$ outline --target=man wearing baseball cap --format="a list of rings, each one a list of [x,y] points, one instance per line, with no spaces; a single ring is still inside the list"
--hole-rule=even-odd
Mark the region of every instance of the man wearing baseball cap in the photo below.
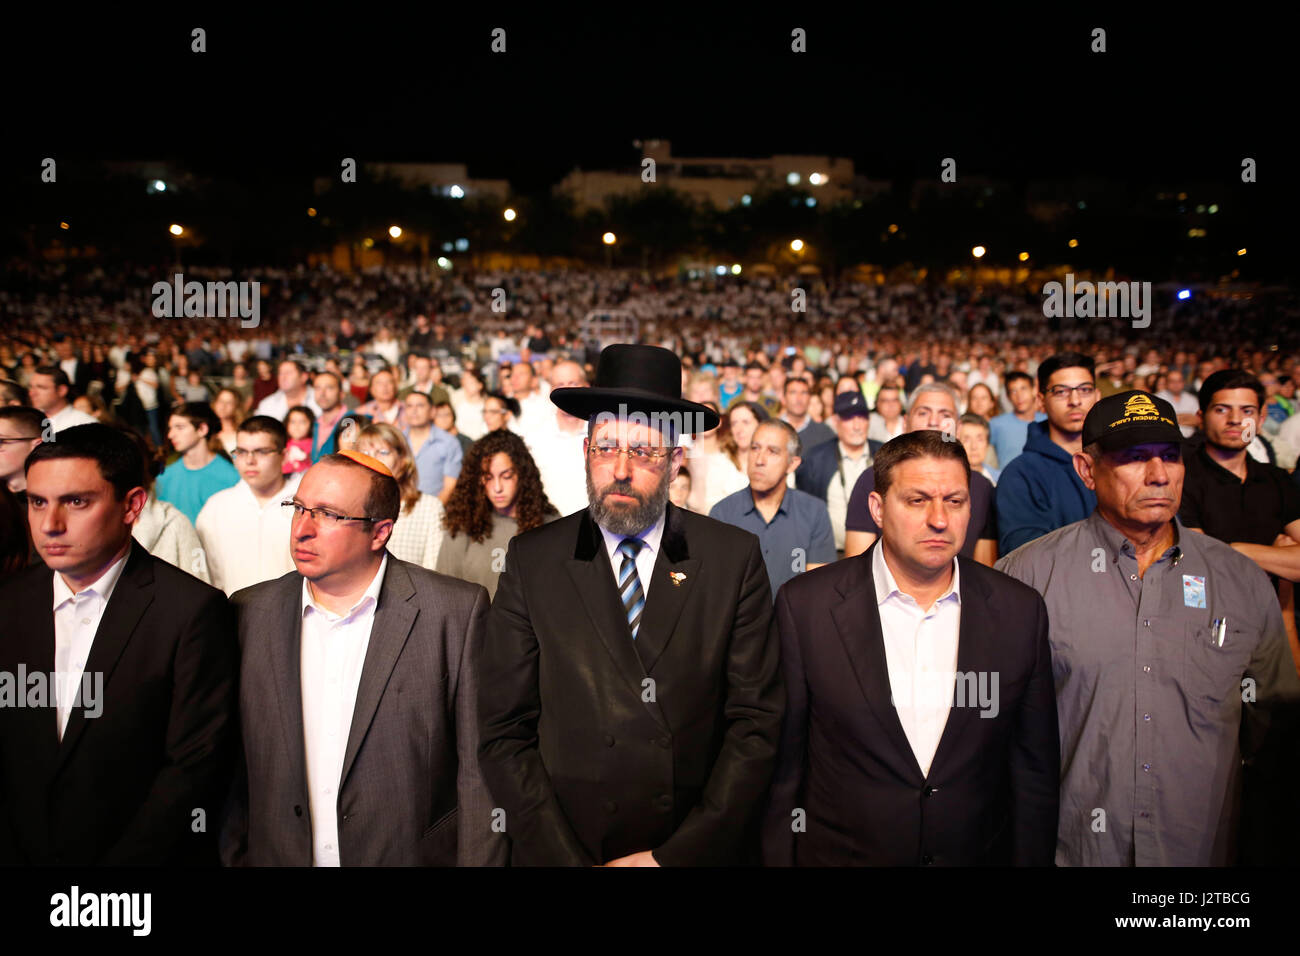
[[[1062,779],[1056,860],[1058,865],[1225,865],[1236,862],[1242,768],[1278,752],[1300,697],[1300,689],[1278,607],[1266,575],[1255,564],[1223,542],[1188,530],[1177,518],[1184,476],[1183,440],[1172,405],[1143,391],[1127,391],[1099,400],[1086,416],[1074,468],[1098,501],[1094,514],[1028,543],[1001,559],[995,567],[1039,590],[1048,608],[1060,731]]]
[[[868,407],[860,389],[837,394],[834,404],[835,424],[838,441],[826,442],[806,449],[803,461],[795,473],[796,488],[820,498],[827,503],[837,551],[842,555],[844,549],[846,516],[849,498],[859,477],[871,466],[875,454],[883,443],[868,438],[870,420]]]

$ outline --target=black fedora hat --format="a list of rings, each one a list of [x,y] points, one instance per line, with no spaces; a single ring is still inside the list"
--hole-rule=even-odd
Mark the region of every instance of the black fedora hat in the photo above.
[[[719,415],[706,406],[681,399],[681,362],[676,354],[662,347],[634,344],[614,344],[603,349],[598,360],[595,384],[590,387],[557,388],[550,391],[550,400],[566,413],[585,420],[597,415],[625,416],[630,414],[671,416],[680,433],[689,434],[712,430],[720,424]]]

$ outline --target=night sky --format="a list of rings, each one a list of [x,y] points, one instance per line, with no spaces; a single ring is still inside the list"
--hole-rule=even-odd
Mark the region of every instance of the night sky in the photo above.
[[[774,152],[845,155],[874,180],[937,176],[940,157],[955,156],[961,171],[1012,181],[1090,176],[1133,182],[1238,181],[1242,156],[1257,157],[1261,193],[1282,187],[1298,170],[1286,146],[1294,137],[1294,58],[1284,24],[1245,5],[1210,15],[1135,16],[1129,12],[1009,13],[990,7],[960,14],[915,4],[907,14],[842,13],[840,5],[790,4],[790,14],[709,13],[643,4],[606,5],[602,14],[448,12],[442,5],[422,5],[411,13],[365,3],[308,14],[233,13],[214,4],[212,15],[164,10],[85,14],[52,7],[7,26],[0,48],[7,81],[5,165],[23,169],[44,156],[177,160],[200,172],[287,175],[335,170],[342,154],[369,160],[465,161],[474,177],[509,178],[520,191],[542,190],[575,166],[597,169],[635,164],[634,138],[668,137],[678,155],[768,155]],[[208,53],[190,53],[191,27],[207,28]],[[808,53],[790,53],[790,30],[808,30]],[[1107,28],[1107,53],[1089,52],[1092,27]],[[490,30],[507,29],[507,54],[490,53]]]

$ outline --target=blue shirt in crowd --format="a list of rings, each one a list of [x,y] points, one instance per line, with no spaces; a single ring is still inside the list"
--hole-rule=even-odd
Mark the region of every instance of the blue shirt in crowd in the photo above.
[[[996,454],[999,469],[1005,469],[1008,463],[1022,453],[1027,437],[1029,422],[1023,421],[1012,412],[1008,412],[990,419],[990,442]],[[1047,418],[1044,412],[1036,412],[1034,422],[1041,422]]]
[[[459,478],[463,459],[462,447],[455,437],[435,426],[431,426],[430,434],[420,448],[413,451],[418,478],[418,487],[422,493],[439,495],[443,492],[444,477]],[[407,432],[406,437],[409,445],[412,437]]]
[[[786,489],[781,503],[771,522],[766,521],[755,505],[749,486],[721,499],[711,510],[708,516],[751,532],[759,538],[774,600],[779,587],[811,564],[829,564],[837,559],[834,538],[826,503],[813,495],[791,488]]]
[[[155,494],[157,499],[171,504],[187,516],[192,524],[196,523],[198,515],[207,499],[216,493],[237,484],[240,480],[240,474],[227,458],[217,455],[204,467],[197,469],[188,469],[180,458],[168,466],[156,479]]]

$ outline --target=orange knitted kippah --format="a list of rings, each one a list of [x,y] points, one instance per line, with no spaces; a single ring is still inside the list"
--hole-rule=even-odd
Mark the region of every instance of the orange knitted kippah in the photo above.
[[[387,466],[375,458],[360,452],[352,450],[341,450],[337,453],[348,458],[361,465],[390,478],[394,478],[393,474]]]

